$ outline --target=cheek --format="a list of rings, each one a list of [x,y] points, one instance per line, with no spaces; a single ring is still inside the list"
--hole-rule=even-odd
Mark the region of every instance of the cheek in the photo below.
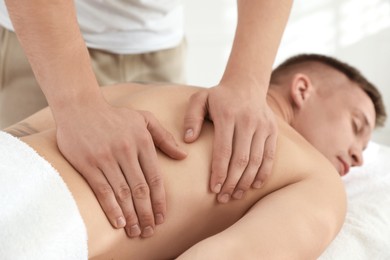
[[[350,145],[354,139],[354,135],[351,123],[349,119],[345,118],[339,118],[340,120],[333,121],[332,127],[328,128],[326,133],[323,138],[324,151],[326,149],[326,156],[332,158],[339,156],[346,156],[348,153]]]

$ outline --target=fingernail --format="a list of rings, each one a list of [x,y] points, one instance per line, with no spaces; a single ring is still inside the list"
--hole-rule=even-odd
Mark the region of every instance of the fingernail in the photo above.
[[[155,220],[156,224],[162,224],[164,222],[164,218],[162,214],[160,213],[159,213],[155,215]]]
[[[152,236],[154,232],[152,227],[150,226],[148,226],[144,228],[142,234],[143,237],[148,237]]]
[[[139,236],[141,233],[141,231],[138,225],[139,224],[136,224],[131,226],[129,232],[131,237],[132,235],[132,237]]]
[[[255,181],[252,186],[257,189],[261,188],[261,187],[263,183],[264,182],[259,181]]]
[[[225,194],[221,196],[220,197],[219,201],[222,203],[227,203],[230,199],[230,195],[229,194]]]
[[[116,224],[117,228],[122,228],[126,225],[126,221],[125,221],[124,217],[120,217],[118,218],[117,219]]]
[[[241,190],[237,190],[233,195],[234,198],[237,199],[241,199],[243,195],[244,192]]]
[[[192,129],[187,129],[185,133],[185,138],[189,138],[193,137],[194,133]]]
[[[219,183],[218,184],[214,186],[213,192],[215,193],[219,193],[221,190],[222,185]]]

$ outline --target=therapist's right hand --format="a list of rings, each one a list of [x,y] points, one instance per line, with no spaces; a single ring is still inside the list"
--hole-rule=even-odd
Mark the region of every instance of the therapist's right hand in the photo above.
[[[67,107],[66,116],[62,116],[61,120],[57,120],[57,139],[59,149],[66,158],[81,174],[89,184],[96,196],[102,208],[112,225],[117,228],[125,227],[126,232],[129,237],[150,237],[154,232],[155,225],[163,223],[166,213],[165,193],[162,176],[158,164],[156,147],[173,159],[183,159],[187,154],[178,147],[172,135],[160,125],[156,118],[151,113],[144,111],[138,111],[127,108],[113,107],[105,102],[91,102],[82,105]]]

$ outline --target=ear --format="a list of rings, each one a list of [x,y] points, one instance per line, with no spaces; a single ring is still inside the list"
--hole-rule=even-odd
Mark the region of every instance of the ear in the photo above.
[[[311,81],[309,77],[305,74],[301,73],[298,73],[293,76],[291,83],[290,90],[290,94],[293,105],[299,109],[303,107],[305,103],[309,100],[313,91],[313,86]]]

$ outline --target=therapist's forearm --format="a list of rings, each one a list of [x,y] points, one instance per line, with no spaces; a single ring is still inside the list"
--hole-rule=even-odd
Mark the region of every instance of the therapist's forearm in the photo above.
[[[242,87],[243,83],[250,86],[261,87],[265,94],[268,89],[269,80],[274,60],[288,19],[292,4],[292,0],[277,0],[273,1],[263,0],[237,0],[238,10],[238,19],[235,37],[232,49],[225,72],[221,81],[229,81],[237,84],[228,84],[232,87]]]
[[[101,97],[96,79],[91,66],[87,49],[79,29],[78,25],[73,1],[63,0],[20,0],[16,1],[12,0],[5,0],[16,33],[31,65],[35,75],[52,109],[55,116],[61,117],[62,114],[66,114],[66,107],[79,104],[86,101]]]

